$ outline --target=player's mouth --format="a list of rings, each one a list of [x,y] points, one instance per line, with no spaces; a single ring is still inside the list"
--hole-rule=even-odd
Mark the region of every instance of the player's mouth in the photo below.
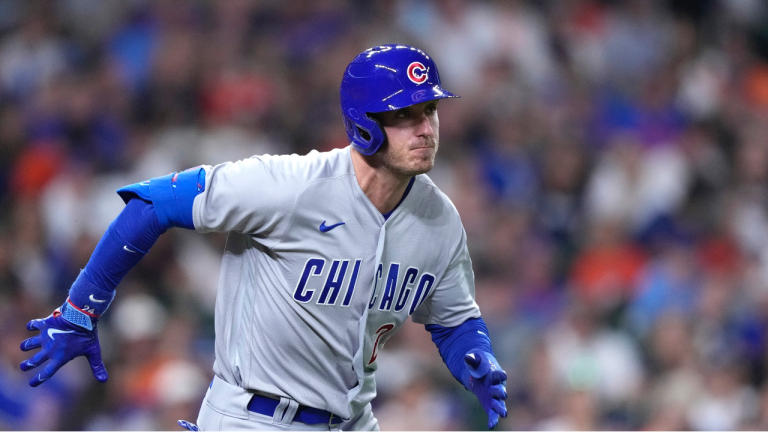
[[[437,145],[436,141],[432,140],[428,140],[424,142],[422,142],[410,148],[412,149],[409,149],[413,151],[416,150],[435,150],[437,146]]]
[[[411,154],[418,158],[432,158],[436,152],[436,148],[433,146],[422,146],[420,147],[415,147],[410,150]]]

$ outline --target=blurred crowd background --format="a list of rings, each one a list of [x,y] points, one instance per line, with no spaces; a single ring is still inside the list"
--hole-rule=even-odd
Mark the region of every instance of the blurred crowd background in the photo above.
[[[498,428],[536,430],[622,429],[703,430],[768,429],[768,3],[758,0],[351,1],[347,0],[174,1],[124,0],[1,0],[0,13],[0,429],[178,430],[176,419],[194,420],[212,373],[215,288],[225,237],[171,229],[121,284],[115,301],[99,327],[110,381],[98,385],[82,357],[34,390],[17,365],[30,355],[19,350],[27,320],[46,316],[65,300],[68,288],[122,204],[117,187],[201,164],[214,164],[265,153],[304,153],[347,146],[337,93],[344,68],[362,49],[388,42],[421,46],[437,60],[444,86],[463,98],[440,103],[441,147],[432,178],[456,204],[467,232],[477,283],[477,299],[490,330],[498,359],[509,374],[509,415]],[[383,429],[484,429],[486,417],[472,395],[452,379],[423,327],[409,322],[381,353],[375,412]]]

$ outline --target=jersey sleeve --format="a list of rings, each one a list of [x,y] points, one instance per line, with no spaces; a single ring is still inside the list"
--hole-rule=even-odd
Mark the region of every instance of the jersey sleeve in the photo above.
[[[265,241],[266,245],[277,243],[286,230],[290,220],[298,194],[306,182],[308,168],[301,165],[300,158],[288,156],[257,156],[244,160],[203,167],[206,171],[206,185],[204,191],[196,197],[193,206],[193,219],[195,230],[202,232],[224,232],[233,231],[252,235]]]
[[[480,317],[480,312],[475,300],[475,294],[474,275],[468,249],[466,243],[466,234],[462,228],[461,238],[449,265],[441,279],[437,282],[437,286],[417,308],[412,316],[414,322],[422,324],[434,324],[446,327],[453,327],[461,324],[468,319]]]

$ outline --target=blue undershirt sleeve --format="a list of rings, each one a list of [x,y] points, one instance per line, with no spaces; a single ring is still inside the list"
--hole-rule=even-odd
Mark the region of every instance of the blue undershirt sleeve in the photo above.
[[[444,362],[454,377],[469,390],[469,372],[464,362],[464,354],[473,349],[479,349],[493,355],[493,351],[487,327],[482,318],[472,318],[455,327],[444,327],[433,324],[428,324],[424,327],[431,333],[433,341],[437,347]]]
[[[76,324],[89,328],[93,321],[105,312],[114,297],[115,289],[123,278],[146,254],[157,240],[166,230],[160,223],[152,203],[138,197],[130,200],[102,237],[91,256],[89,261],[73,284],[63,311],[65,318]]]
[[[105,289],[114,290],[129,270],[135,266],[149,251],[156,241],[166,230],[161,226],[155,211],[153,203],[138,199],[132,199],[112,223],[95,249],[88,263],[83,271],[90,281]]]

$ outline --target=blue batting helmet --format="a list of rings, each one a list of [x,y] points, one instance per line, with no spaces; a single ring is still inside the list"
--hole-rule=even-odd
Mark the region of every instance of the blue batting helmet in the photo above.
[[[341,107],[347,134],[354,148],[364,155],[373,155],[386,140],[385,132],[375,120],[367,114],[395,110],[426,101],[459,96],[442,89],[436,63],[423,51],[412,46],[391,44],[371,48],[358,55],[347,67],[340,88]]]

